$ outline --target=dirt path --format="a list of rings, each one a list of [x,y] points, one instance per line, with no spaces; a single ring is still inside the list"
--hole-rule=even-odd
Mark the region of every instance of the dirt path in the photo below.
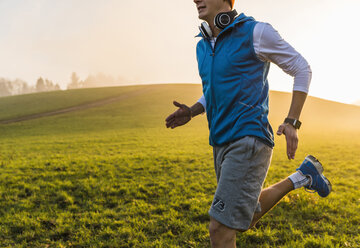
[[[41,113],[33,114],[6,120],[0,120],[0,124],[7,124],[24,121],[45,117],[62,114],[76,111],[83,110],[95,107],[97,107],[116,102],[136,96],[143,94],[150,91],[151,90],[150,86],[142,89],[119,96],[104,99],[95,101],[94,102],[86,103],[75,106],[57,110]]]

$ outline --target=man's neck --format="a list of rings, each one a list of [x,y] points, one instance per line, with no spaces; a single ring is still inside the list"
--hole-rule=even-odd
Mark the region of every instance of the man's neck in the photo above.
[[[213,37],[215,37],[215,38],[219,35],[222,30],[216,27],[213,21],[211,24],[210,22],[210,27],[212,31]]]

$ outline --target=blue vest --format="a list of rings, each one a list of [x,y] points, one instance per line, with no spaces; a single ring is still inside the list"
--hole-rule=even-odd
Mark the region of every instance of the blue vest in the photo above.
[[[209,40],[203,37],[198,43],[196,49],[199,73],[202,80],[203,90],[206,102],[206,109],[208,122],[210,133],[209,141],[211,146],[221,146],[246,136],[253,136],[257,137],[266,144],[272,147],[274,146],[273,135],[273,131],[268,120],[268,104],[269,90],[267,76],[270,64],[269,62],[263,62],[257,58],[253,45],[253,31],[257,22],[252,18],[241,14],[232,24],[226,27],[218,36],[213,50]]]

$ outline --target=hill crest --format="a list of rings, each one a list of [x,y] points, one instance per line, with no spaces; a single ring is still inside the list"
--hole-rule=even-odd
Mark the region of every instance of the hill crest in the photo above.
[[[19,96],[0,98],[0,120],[9,120],[21,117],[34,115],[34,119],[38,113],[47,113],[67,109],[71,109],[68,111],[77,111],[76,106],[88,105],[96,107],[96,103],[103,102],[105,105],[108,100],[109,103],[119,101],[125,96],[135,94],[144,90],[142,97],[151,97],[153,91],[161,93],[161,102],[168,102],[170,107],[173,100],[180,100],[185,95],[189,96],[184,103],[190,105],[194,103],[201,95],[201,85],[195,84],[155,84],[153,85],[123,86],[115,87],[108,87],[88,89],[82,89],[63,91],[42,93]],[[310,96],[308,96],[300,118],[303,123],[303,128],[318,127],[328,129],[334,129],[359,130],[360,116],[360,107],[355,105],[345,104]],[[291,100],[291,93],[276,91],[270,91],[270,110],[269,119],[274,125],[282,122],[287,115]],[[146,93],[144,89],[152,91]]]

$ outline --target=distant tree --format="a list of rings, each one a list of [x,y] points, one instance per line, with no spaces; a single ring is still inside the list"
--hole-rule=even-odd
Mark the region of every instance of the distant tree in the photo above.
[[[29,86],[26,82],[23,82],[22,87],[22,89],[20,93],[18,94],[26,94],[34,92],[35,90],[33,86]]]
[[[17,79],[13,81],[7,79],[1,78],[0,79],[0,96],[7,96],[14,95],[25,94],[30,93],[35,91],[35,88],[30,86],[24,81],[20,79]]]
[[[27,93],[29,87],[28,86],[26,82],[20,79],[16,79],[16,80],[10,82],[11,86],[12,86],[12,90],[11,91],[12,95],[17,95]]]
[[[45,79],[45,90],[48,91],[60,90],[60,86],[58,84],[54,84],[51,80]]]
[[[105,73],[99,73],[95,75],[89,75],[85,80],[83,83],[83,87],[85,88],[96,87],[109,86],[116,85],[117,83],[117,82],[112,76],[104,74]]]
[[[17,79],[13,81],[7,79],[1,78],[0,79],[0,97],[3,96],[17,95],[22,94],[26,94],[36,92],[52,91],[57,90],[61,90],[60,86],[58,84],[54,84],[51,80],[47,79],[44,80],[41,76],[37,81],[35,86],[30,86],[24,81],[20,79]]]
[[[45,91],[47,91],[52,90],[53,86],[53,84],[50,80],[46,79],[45,80],[44,82],[45,86]]]
[[[10,96],[12,94],[11,91],[11,85],[9,81],[3,78],[0,78],[0,95],[1,97],[6,96]]]
[[[103,73],[91,74],[84,80],[79,80],[78,76],[74,71],[71,75],[71,82],[68,84],[67,89],[84,88],[102,87],[107,86],[112,86],[125,84],[128,81],[122,77],[119,77],[115,78],[110,75],[107,75]]]
[[[97,80],[95,76],[91,75],[90,75],[84,80],[83,85],[84,88],[88,88],[95,87],[97,83]]]
[[[67,88],[70,89],[80,88],[79,78],[76,73],[77,72],[73,72],[71,76],[71,81]]]
[[[42,92],[46,90],[46,86],[44,81],[41,76],[37,81],[36,86],[36,91],[38,92]]]

